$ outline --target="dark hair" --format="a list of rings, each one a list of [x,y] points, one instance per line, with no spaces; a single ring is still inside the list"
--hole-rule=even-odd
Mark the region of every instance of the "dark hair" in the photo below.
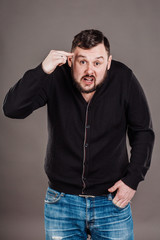
[[[88,29],[90,30],[86,30],[82,31],[75,36],[72,42],[72,44],[71,51],[75,51],[74,50],[77,46],[84,49],[89,49],[96,46],[101,43],[104,43],[104,45],[108,53],[109,56],[110,54],[110,45],[108,40],[103,34],[101,31],[92,29]]]

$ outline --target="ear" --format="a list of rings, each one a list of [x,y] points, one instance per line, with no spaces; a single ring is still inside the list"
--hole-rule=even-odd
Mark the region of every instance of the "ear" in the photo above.
[[[112,55],[110,55],[108,59],[107,70],[109,70],[111,65],[112,57]]]
[[[68,56],[68,64],[70,68],[72,64],[72,56]]]

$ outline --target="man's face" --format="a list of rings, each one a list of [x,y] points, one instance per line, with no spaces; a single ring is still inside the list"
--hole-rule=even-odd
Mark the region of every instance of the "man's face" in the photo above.
[[[68,58],[68,63],[71,68],[72,72],[72,74],[75,84],[79,90],[83,93],[89,93],[95,91],[103,82],[106,76],[108,68],[109,70],[111,63],[112,56],[108,57],[108,54],[104,46],[102,43],[90,49],[83,49],[78,47],[74,50],[74,54],[73,58]]]

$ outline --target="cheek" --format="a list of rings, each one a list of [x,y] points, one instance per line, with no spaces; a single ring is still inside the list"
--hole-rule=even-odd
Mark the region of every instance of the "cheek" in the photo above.
[[[106,69],[101,69],[99,70],[98,70],[96,74],[97,74],[97,78],[101,80],[103,78],[106,71]]]
[[[81,78],[83,74],[83,69],[79,67],[75,66],[74,66],[73,70],[74,74],[74,77],[79,78]]]

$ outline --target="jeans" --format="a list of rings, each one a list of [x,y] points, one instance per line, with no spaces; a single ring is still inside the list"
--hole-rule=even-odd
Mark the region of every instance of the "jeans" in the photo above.
[[[112,201],[114,197],[114,194],[109,194],[105,196],[87,197],[83,197],[76,195],[72,195],[58,192],[48,187],[45,200],[45,228],[46,240],[63,240],[87,240],[88,232],[90,235],[92,240],[100,240],[104,239],[113,240],[133,240],[133,223],[131,210],[130,203],[124,208],[120,208],[114,205]]]

